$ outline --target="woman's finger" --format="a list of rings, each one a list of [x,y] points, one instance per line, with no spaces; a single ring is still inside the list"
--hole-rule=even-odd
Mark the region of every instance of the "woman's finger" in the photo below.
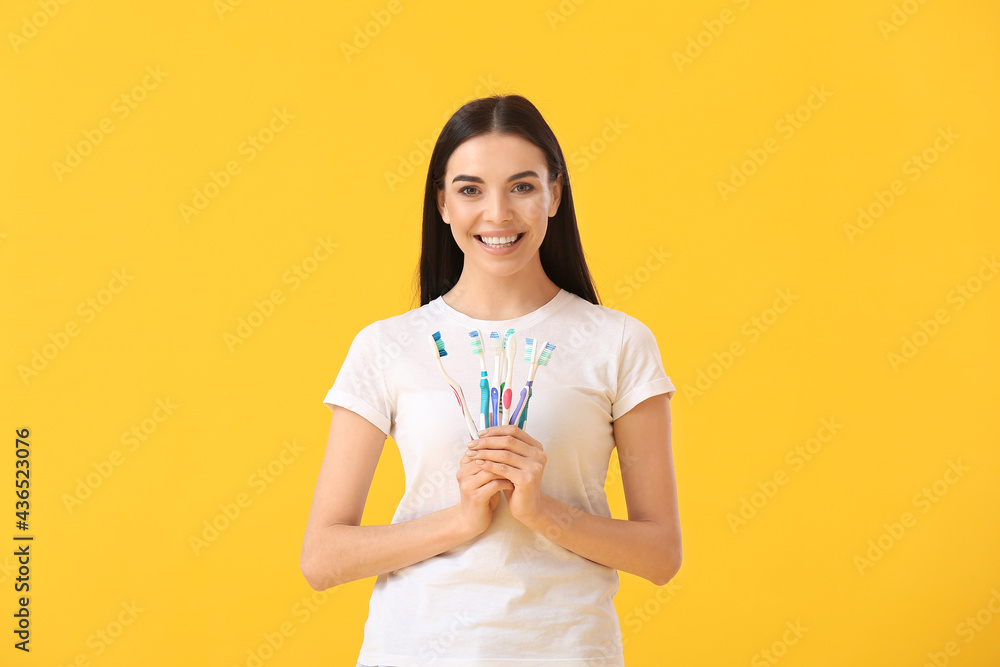
[[[530,460],[529,458],[518,454],[512,451],[504,449],[482,449],[475,452],[473,459],[473,463],[482,467],[480,462],[485,461],[518,469],[523,469]]]
[[[475,459],[476,454],[482,451],[489,450],[504,450],[512,452],[523,457],[531,457],[537,450],[528,443],[520,440],[512,435],[497,435],[493,436],[485,436],[470,445],[469,451]]]
[[[484,471],[509,480],[513,483],[514,487],[526,485],[530,481],[531,475],[526,470],[509,465],[511,464],[497,462],[490,460],[482,459],[474,463]]]
[[[543,445],[537,440],[518,427],[513,425],[504,425],[500,426],[490,427],[486,429],[484,435],[480,436],[480,440],[498,437],[509,438],[523,443],[534,449],[544,450]]]
[[[459,474],[462,477],[471,477],[481,476],[477,481],[480,485],[484,484],[492,479],[507,479],[502,476],[490,471],[486,470],[481,466],[477,465],[473,459],[467,455],[463,457],[460,465]]]

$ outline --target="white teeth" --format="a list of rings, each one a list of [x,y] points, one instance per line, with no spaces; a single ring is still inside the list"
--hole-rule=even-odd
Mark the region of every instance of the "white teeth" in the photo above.
[[[481,240],[486,244],[492,246],[503,246],[512,244],[518,239],[518,235],[514,235],[499,237],[492,237],[480,236]]]

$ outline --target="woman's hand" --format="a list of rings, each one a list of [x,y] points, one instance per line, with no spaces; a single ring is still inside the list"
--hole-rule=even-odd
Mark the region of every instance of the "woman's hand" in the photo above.
[[[473,536],[479,535],[488,528],[492,520],[494,511],[500,500],[500,492],[514,489],[512,482],[502,476],[490,473],[473,462],[471,458],[472,451],[468,450],[461,461],[457,475],[461,497],[461,511],[466,525]]]
[[[523,523],[527,523],[542,510],[541,480],[547,457],[541,444],[517,426],[501,425],[481,431],[479,440],[470,443],[470,453],[473,458],[473,465],[482,470],[510,481],[514,488],[504,491],[512,515]]]

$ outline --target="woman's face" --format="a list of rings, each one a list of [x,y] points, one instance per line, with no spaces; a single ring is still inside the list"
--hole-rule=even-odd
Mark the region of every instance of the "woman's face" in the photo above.
[[[536,261],[540,267],[539,249],[547,229],[548,218],[556,213],[561,199],[562,175],[551,185],[544,154],[540,148],[519,136],[490,133],[468,139],[457,147],[448,160],[444,181],[444,190],[438,192],[438,208],[465,257],[465,271],[474,268],[494,276],[510,276]]]

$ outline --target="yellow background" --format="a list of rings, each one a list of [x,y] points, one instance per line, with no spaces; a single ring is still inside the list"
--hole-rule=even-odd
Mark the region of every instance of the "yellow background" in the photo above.
[[[492,4],[438,2],[242,3],[14,0],[0,9],[0,235],[4,456],[0,573],[1,663],[15,665],[255,664],[353,666],[360,646],[373,577],[315,596],[299,571],[300,544],[331,415],[321,403],[355,334],[364,324],[413,308],[423,184],[431,145],[446,118],[466,100],[495,92],[524,94],[542,110],[567,155],[585,250],[605,303],[650,325],[678,391],[671,407],[685,561],[676,579],[661,589],[624,572],[618,597],[628,665],[848,665],[1000,665],[1000,586],[1000,547],[996,319],[1000,282],[989,267],[997,253],[999,5],[991,2],[760,2],[756,0],[629,4],[578,0]],[[31,653],[14,650],[14,430],[31,429]],[[387,524],[403,487],[399,457],[390,441],[376,475],[363,521]],[[239,344],[227,339],[275,291],[280,301]],[[616,517],[626,517],[619,475],[607,480]],[[879,213],[879,198],[890,203],[857,234],[858,207]],[[192,543],[212,521],[225,527],[198,549]],[[772,311],[780,290],[795,296],[792,305]],[[197,191],[214,195],[192,216]],[[795,462],[812,437],[815,454]]]

